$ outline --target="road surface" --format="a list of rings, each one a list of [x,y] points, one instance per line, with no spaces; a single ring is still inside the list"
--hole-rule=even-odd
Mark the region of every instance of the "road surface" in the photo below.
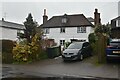
[[[21,64],[23,65],[19,64],[20,65],[13,64],[9,65],[11,64],[3,64],[3,69],[2,73],[3,72],[2,76],[4,77],[17,76],[28,75],[44,77],[64,77],[62,76],[74,77],[91,78],[113,78],[118,79],[120,76],[120,70],[119,63],[115,63],[101,64],[97,65],[92,62],[93,61],[93,57],[88,58],[82,61],[78,61],[64,62],[63,61],[61,57],[58,57],[54,59],[43,60],[38,62],[36,62],[29,64]]]

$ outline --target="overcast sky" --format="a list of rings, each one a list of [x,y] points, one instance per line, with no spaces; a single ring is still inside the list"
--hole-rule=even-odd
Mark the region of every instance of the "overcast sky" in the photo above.
[[[1,12],[2,10],[2,15],[1,13],[0,18],[4,17],[6,21],[16,22],[18,23],[22,23],[26,20],[25,19],[28,15],[28,13],[32,13],[33,19],[37,21],[40,24],[42,24],[43,9],[47,9],[47,14],[49,19],[53,16],[62,15],[66,14],[65,13],[69,15],[70,14],[83,14],[87,17],[94,17],[94,10],[96,7],[101,14],[101,20],[103,24],[107,24],[105,23],[110,22],[110,20],[118,16],[118,2],[119,0],[118,1],[102,2],[98,1],[94,2],[96,1],[89,2],[85,1],[87,2],[76,2],[72,1],[68,2],[46,2],[48,1],[44,2],[32,2],[34,1],[30,2],[29,1],[25,2],[9,2],[5,1],[1,3],[0,2],[0,6],[1,4],[3,5],[1,6],[0,7]]]

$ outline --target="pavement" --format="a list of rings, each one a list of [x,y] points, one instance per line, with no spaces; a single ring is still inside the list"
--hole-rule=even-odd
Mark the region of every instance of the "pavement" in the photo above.
[[[105,80],[109,79],[108,80],[112,79],[116,80],[120,80],[120,66],[119,62],[117,63],[113,63],[101,64],[97,65],[90,61],[93,61],[93,57],[88,58],[82,61],[77,61],[63,62],[62,58],[61,57],[57,57],[54,59],[49,59],[36,62],[29,64],[3,64],[2,67],[2,78],[13,77],[21,77],[25,76],[34,77],[61,77],[59,78],[68,77],[83,78],[90,79],[94,79],[98,78],[100,80]]]

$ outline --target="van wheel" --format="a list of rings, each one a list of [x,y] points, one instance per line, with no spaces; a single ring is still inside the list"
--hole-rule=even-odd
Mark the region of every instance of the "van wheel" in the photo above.
[[[84,57],[81,53],[80,58],[81,62],[82,61]]]

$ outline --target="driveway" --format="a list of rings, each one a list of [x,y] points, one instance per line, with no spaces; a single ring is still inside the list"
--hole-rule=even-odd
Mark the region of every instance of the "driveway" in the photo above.
[[[92,57],[88,58],[82,61],[63,62],[62,58],[60,57],[58,57],[54,59],[43,60],[38,62],[35,62],[31,64],[24,64],[20,65],[10,64],[12,65],[8,64],[3,64],[3,77],[5,77],[13,75],[17,76],[16,75],[16,74],[21,75],[25,75],[23,74],[35,76],[48,77],[60,77],[67,76],[74,77],[91,78],[114,78],[118,79],[120,76],[120,69],[119,65],[120,65],[119,63],[101,64],[97,65],[90,61],[95,61],[93,60],[94,58]],[[6,70],[7,68],[11,68],[7,70]]]

